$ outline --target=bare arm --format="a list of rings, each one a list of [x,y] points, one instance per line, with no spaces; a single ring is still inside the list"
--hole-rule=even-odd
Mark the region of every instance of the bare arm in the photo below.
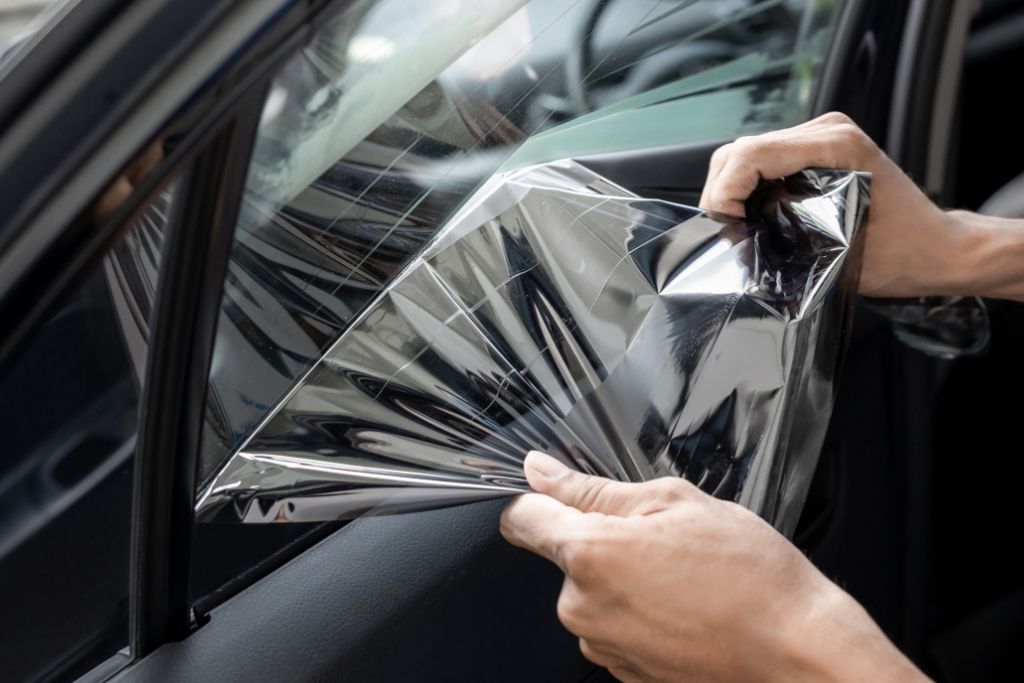
[[[1024,221],[986,217],[967,211],[942,211],[845,114],[831,113],[795,127],[738,140],[715,151],[701,202],[703,208],[742,216],[744,202],[760,179],[781,177],[809,167],[842,168],[872,172],[872,196],[860,291],[868,296],[899,297],[934,295],[973,295],[1024,300]]]
[[[1024,301],[1024,220],[993,217],[966,211],[947,211],[948,218],[953,221],[964,239],[959,256],[954,253],[948,258],[955,263],[951,269],[951,283],[946,290],[951,293]]]

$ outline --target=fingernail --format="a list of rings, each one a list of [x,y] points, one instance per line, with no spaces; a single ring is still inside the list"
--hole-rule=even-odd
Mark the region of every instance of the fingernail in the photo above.
[[[524,470],[530,470],[543,477],[548,478],[554,478],[566,471],[567,467],[551,456],[535,450],[528,453],[524,462]]]

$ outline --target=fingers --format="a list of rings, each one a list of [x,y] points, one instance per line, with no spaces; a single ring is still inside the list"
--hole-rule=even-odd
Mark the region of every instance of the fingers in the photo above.
[[[600,554],[622,541],[624,530],[622,517],[645,515],[658,512],[683,501],[706,495],[684,479],[669,477],[638,484],[618,482],[573,471],[549,456],[538,452],[530,452],[524,464],[528,480],[537,493],[530,493],[517,497],[504,511],[501,518],[501,533],[512,544],[532,551],[555,563],[569,576],[585,582],[601,568]]]
[[[565,572],[566,568],[564,560],[564,547],[584,523],[582,513],[546,495],[534,494],[523,494],[511,502],[503,512],[500,524],[501,534],[512,544],[534,552],[557,564]]]
[[[552,457],[537,451],[530,451],[524,462],[524,469],[528,481],[533,489],[582,512],[600,512],[606,514],[624,516],[634,513],[638,505],[645,502],[639,485],[613,481],[609,479],[587,475],[570,469]]]
[[[579,648],[584,657],[593,663],[606,668],[634,672],[633,667],[628,658],[616,645],[616,636],[609,633],[609,627],[613,622],[609,620],[610,610],[594,604],[579,588],[571,577],[566,577],[557,605],[558,618],[568,630],[579,638]]]
[[[740,138],[732,143],[721,146],[712,155],[709,166],[709,171],[706,179],[699,206],[710,211],[710,190],[715,187],[720,175],[728,160],[734,144],[748,138]],[[816,118],[787,129],[777,131],[778,134],[787,133],[799,133],[804,134],[836,121],[835,116],[846,117],[844,115],[833,112]],[[764,135],[772,135],[777,133],[768,133]]]
[[[772,179],[788,175],[812,166],[827,167],[822,153],[821,142],[816,133],[787,130],[755,137],[741,138],[730,144],[723,154],[719,170],[713,181],[705,186],[705,208],[714,211],[730,215],[743,216],[745,212],[744,204],[762,178]]]
[[[710,192],[711,188],[715,187],[717,180],[722,168],[728,159],[730,149],[730,145],[726,144],[718,148],[712,155],[710,161],[708,174],[704,186],[699,204],[700,207],[710,211]]]
[[[751,137],[742,137],[716,151],[712,158],[700,205],[704,209],[737,216],[745,215],[744,204],[761,179],[772,179],[789,175],[809,167],[864,169],[868,159],[877,149],[867,136],[847,117],[841,113],[831,112],[799,126]]]
[[[587,475],[569,468],[549,455],[532,450],[525,459],[524,468],[528,482],[535,491],[555,499],[564,505],[583,512],[623,517],[657,512],[688,498],[705,495],[684,478],[666,477],[642,483],[619,482],[602,477]]]

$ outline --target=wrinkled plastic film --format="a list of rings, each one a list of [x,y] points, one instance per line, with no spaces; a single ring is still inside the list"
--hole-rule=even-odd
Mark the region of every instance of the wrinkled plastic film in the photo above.
[[[707,214],[691,207],[641,198],[570,160],[496,176],[486,183],[331,347],[215,475],[196,506],[199,519],[247,522],[316,521],[419,510],[520,493],[527,489],[521,465],[528,450],[543,450],[581,471],[631,482],[681,475],[716,496],[743,503],[788,533],[794,525],[816,463],[833,401],[837,366],[848,329],[859,255],[856,238],[867,207],[867,176],[842,171],[810,171],[759,187],[745,221]]]
[[[975,356],[987,350],[990,341],[991,331],[987,307],[982,299],[975,297],[948,296],[944,297],[923,297],[899,299],[869,299],[871,308],[889,320],[895,335],[903,344],[930,356],[947,359]]]

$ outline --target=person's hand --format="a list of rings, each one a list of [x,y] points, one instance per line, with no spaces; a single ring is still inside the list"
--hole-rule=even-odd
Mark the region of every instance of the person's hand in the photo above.
[[[861,607],[820,573],[793,545],[757,516],[736,504],[712,498],[682,479],[668,478],[641,484],[620,483],[571,471],[553,458],[536,452],[527,455],[525,471],[533,492],[513,500],[502,516],[501,533],[512,543],[533,551],[556,563],[567,574],[556,610],[565,627],[578,637],[583,654],[624,681],[792,681],[815,680],[911,681],[923,677],[886,639]]]
[[[974,265],[965,256],[972,238],[956,214],[942,211],[919,188],[848,116],[834,111],[792,128],[739,139],[718,149],[712,157],[707,180],[700,203],[701,208],[732,215],[744,216],[744,203],[761,179],[775,179],[808,168],[848,169],[871,172],[871,201],[860,287],[861,294],[882,297],[903,297],[968,293]]]

